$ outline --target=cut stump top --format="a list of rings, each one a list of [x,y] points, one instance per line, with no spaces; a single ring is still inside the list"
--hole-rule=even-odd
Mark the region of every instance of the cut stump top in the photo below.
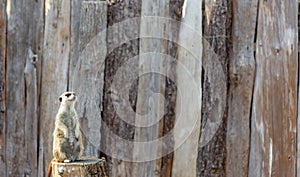
[[[107,169],[106,164],[105,158],[99,159],[95,157],[82,157],[81,160],[76,160],[78,161],[68,163],[60,162],[52,162],[52,176],[54,177],[58,177],[62,176],[67,177],[82,177],[91,176],[108,177]]]

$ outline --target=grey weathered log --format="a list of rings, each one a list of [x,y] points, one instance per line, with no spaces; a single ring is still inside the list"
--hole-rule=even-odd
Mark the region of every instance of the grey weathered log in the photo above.
[[[24,85],[26,93],[25,102],[26,107],[25,108],[25,125],[24,130],[25,142],[25,151],[26,157],[29,162],[31,167],[26,169],[28,174],[34,176],[38,175],[38,153],[37,155],[38,149],[38,131],[39,133],[38,126],[38,81],[37,68],[36,68],[38,61],[39,63],[38,55],[34,54],[31,49],[28,49],[26,56],[26,62],[24,70],[25,81]]]
[[[79,118],[83,135],[85,150],[85,155],[95,156],[99,156],[101,136],[100,132],[101,124],[101,117],[103,93],[104,77],[104,65],[107,51],[106,42],[107,11],[107,3],[104,1],[99,1],[97,2],[83,2],[82,5],[80,23],[78,52],[79,58],[73,72],[74,75],[70,75],[70,79],[72,80],[72,87],[69,87],[76,92],[79,100],[76,105],[77,111]]]
[[[47,170],[47,166],[53,157],[52,156],[52,145],[53,139],[52,135],[54,128],[54,124],[55,116],[59,107],[58,95],[67,90],[69,77],[68,72],[70,49],[70,40],[71,36],[70,31],[70,0],[63,1],[57,0],[45,0],[45,26],[43,50],[41,92],[40,104],[41,108],[40,116],[42,119],[40,123],[41,130],[40,133],[40,146],[41,150],[39,156],[43,160],[39,162],[39,166],[45,168],[39,172],[39,176],[45,176],[44,174]]]
[[[101,148],[106,153],[115,157],[122,158],[123,160],[108,157],[107,159],[110,176],[131,176],[132,166],[130,162],[132,158],[133,144],[131,142],[134,137],[134,126],[122,120],[123,118],[134,120],[135,113],[131,111],[127,111],[123,114],[118,114],[116,109],[123,110],[130,108],[135,111],[137,95],[137,81],[131,82],[126,82],[130,79],[136,79],[138,64],[138,60],[132,58],[139,55],[139,33],[140,27],[139,20],[141,8],[141,0],[132,0],[130,1],[116,1],[116,3],[112,5],[108,5],[107,20],[108,25],[107,34],[107,55],[105,63],[105,80],[104,89],[103,112],[103,119],[106,129],[101,126]],[[123,139],[128,140],[128,144],[125,145],[109,136],[110,132],[114,135],[121,137]],[[126,70],[127,74],[118,73],[123,65],[123,68],[129,62],[130,67]],[[127,94],[125,100],[121,98],[125,93],[124,89],[131,90]],[[129,107],[126,101],[130,102]]]
[[[70,76],[74,76],[74,72],[76,67],[77,61],[78,63],[80,53],[79,50],[78,46],[79,44],[79,37],[80,31],[79,33],[80,23],[81,13],[82,7],[82,3],[89,0],[72,0],[71,3],[71,7],[72,7],[70,12],[71,18],[71,24],[70,28],[71,34],[71,50],[70,57],[69,74]],[[71,88],[73,84],[72,85],[73,80],[71,79],[70,79],[68,84]],[[92,1],[94,0],[90,0],[88,1]]]
[[[6,174],[10,176],[37,176],[37,165],[38,159],[37,146],[38,135],[37,127],[38,115],[37,106],[38,100],[37,93],[38,89],[37,85],[38,79],[38,75],[35,66],[32,66],[32,70],[28,70],[28,74],[24,74],[26,62],[30,65],[27,61],[28,57],[28,48],[29,48],[38,53],[42,28],[39,28],[43,25],[38,25],[41,19],[41,13],[43,5],[41,1],[37,2],[33,0],[26,0],[21,3],[16,0],[6,2],[7,23],[6,44],[6,89],[6,109],[7,107],[6,117],[10,117],[8,122],[7,120],[6,129]],[[33,125],[29,123],[35,123]]]
[[[297,25],[297,20],[298,6],[297,1],[289,0],[284,1],[278,0],[272,1],[259,1],[259,6],[256,42],[256,71],[252,110],[251,125],[251,133],[250,160],[248,177],[266,176],[296,176],[297,146],[297,88],[298,72]]]
[[[93,176],[102,177],[108,177],[106,162],[105,158],[99,159],[98,159],[94,157],[83,157],[82,159],[74,162],[69,163],[53,162],[52,163],[52,176],[54,177],[58,177],[62,176],[67,177],[95,177]]]
[[[249,163],[250,139],[250,126],[251,104],[253,93],[255,71],[254,48],[254,43],[257,14],[257,0],[249,1],[240,0],[238,1],[233,1],[233,10],[234,16],[232,32],[233,57],[230,59],[229,66],[230,87],[228,99],[228,112],[227,133],[226,148],[227,152],[226,169],[226,176],[247,176]]]
[[[6,37],[6,6],[2,5],[0,9],[0,158],[0,171],[3,172],[3,176],[6,176],[6,143],[5,139],[6,135],[6,99],[5,101],[6,92],[5,94],[6,88]],[[0,3],[2,4],[6,4],[6,0],[1,0]]]
[[[185,2],[185,14],[183,14],[182,22],[179,33],[178,44],[183,47],[178,48],[177,74],[176,76],[177,86],[176,113],[174,132],[174,156],[172,168],[172,177],[192,177],[196,176],[198,147],[200,137],[201,121],[201,102],[202,92],[201,90],[202,84],[201,80],[202,70],[202,1],[194,0],[189,0]],[[191,154],[193,155],[186,156],[186,154]]]
[[[135,123],[136,128],[134,138],[138,142],[149,142],[157,139],[162,136],[162,132],[163,124],[162,120],[164,115],[164,101],[166,68],[167,62],[166,58],[163,54],[167,52],[168,44],[166,40],[158,39],[151,36],[162,36],[168,32],[167,29],[163,28],[163,24],[158,20],[157,21],[150,18],[145,18],[145,16],[153,16],[168,17],[169,9],[169,1],[142,1],[140,32],[140,36],[149,36],[149,38],[141,38],[140,41],[139,64],[139,79],[136,111],[137,113]],[[158,141],[156,144],[152,143],[153,146],[147,145],[147,143],[135,143],[133,157],[134,161],[140,161],[140,163],[136,163],[132,172],[133,176],[155,176],[161,169],[161,159],[154,160],[162,154],[162,142]],[[147,27],[151,25],[151,29]]]

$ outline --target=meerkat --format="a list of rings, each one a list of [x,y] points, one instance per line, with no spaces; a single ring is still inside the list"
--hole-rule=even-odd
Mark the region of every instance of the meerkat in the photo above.
[[[53,154],[54,158],[51,162],[48,169],[48,176],[51,177],[52,165],[52,161],[59,162],[71,162],[80,159],[83,153],[84,149],[78,118],[76,111],[74,107],[77,98],[74,92],[64,92],[59,98],[60,106],[57,114],[55,120],[55,128],[53,134]]]

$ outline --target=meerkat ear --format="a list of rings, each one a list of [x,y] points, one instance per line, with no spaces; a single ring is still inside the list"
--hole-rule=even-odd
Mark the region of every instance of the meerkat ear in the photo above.
[[[62,102],[62,97],[59,97],[59,101]]]

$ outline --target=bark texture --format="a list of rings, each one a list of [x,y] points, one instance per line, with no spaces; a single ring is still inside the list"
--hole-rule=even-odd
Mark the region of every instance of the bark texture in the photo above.
[[[204,72],[203,76],[202,119],[201,136],[199,149],[197,171],[197,176],[225,176],[226,146],[227,110],[228,70],[230,39],[231,34],[230,30],[231,22],[231,1],[225,0],[213,1],[205,0],[204,32],[203,36],[205,50],[203,62]]]

